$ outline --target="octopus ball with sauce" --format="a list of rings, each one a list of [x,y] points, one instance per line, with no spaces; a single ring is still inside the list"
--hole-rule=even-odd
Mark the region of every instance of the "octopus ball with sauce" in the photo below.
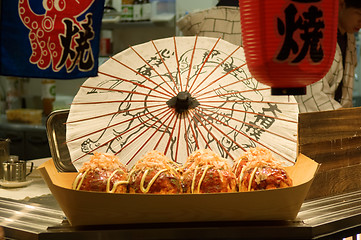
[[[181,183],[181,177],[177,169],[178,165],[172,161],[167,158],[164,154],[158,151],[153,150],[149,152],[140,159],[136,163],[131,170],[129,174],[129,193],[142,193],[165,194],[174,194],[182,192]]]
[[[233,170],[235,173],[237,178],[238,186],[239,191],[242,192],[260,190],[275,189],[289,187],[293,185],[291,178],[286,171],[278,162],[272,155],[272,154],[269,150],[261,148],[251,148],[243,154],[233,166]]]
[[[236,192],[236,178],[230,166],[226,160],[220,157],[212,151],[208,149],[202,149],[194,152],[188,157],[183,167],[182,172],[183,172],[182,179],[183,191],[186,193],[209,193],[232,192]]]
[[[73,189],[80,190],[101,192],[116,193],[126,193],[127,191],[128,175],[126,167],[123,165],[115,155],[113,155],[102,153],[95,153],[90,159],[90,161],[84,163],[73,183]]]

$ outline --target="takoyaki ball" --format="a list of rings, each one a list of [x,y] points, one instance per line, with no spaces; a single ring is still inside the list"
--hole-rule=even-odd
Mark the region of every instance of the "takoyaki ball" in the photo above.
[[[182,180],[183,192],[188,193],[211,193],[232,192],[236,192],[236,177],[227,161],[216,154],[212,151],[208,149],[202,149],[194,152],[188,157],[184,165]]]
[[[142,193],[165,194],[176,194],[182,192],[181,183],[181,178],[179,174],[176,169],[177,165],[167,158],[163,153],[154,150],[149,152],[145,155],[134,165],[129,174],[129,193]]]
[[[232,168],[232,170],[236,175],[237,179],[238,178],[241,172],[243,167],[249,162],[257,160],[266,161],[275,161],[274,156],[273,158],[272,152],[267,149],[258,147],[254,148],[250,148],[246,151],[242,153],[240,157],[236,160]]]
[[[119,193],[127,193],[128,176],[127,169],[119,160],[115,155],[103,153],[96,153],[90,157],[90,161],[84,163],[73,183],[73,189],[77,190],[94,191],[98,192]]]
[[[291,187],[293,184],[292,180],[286,171],[276,159],[272,156],[271,152],[265,149],[256,148],[258,149],[252,149],[246,153],[248,160],[243,166],[241,170],[237,176],[238,188],[240,192],[260,190],[275,189],[289,187]],[[244,157],[240,157],[240,161],[244,161]],[[236,165],[236,169],[240,167]]]

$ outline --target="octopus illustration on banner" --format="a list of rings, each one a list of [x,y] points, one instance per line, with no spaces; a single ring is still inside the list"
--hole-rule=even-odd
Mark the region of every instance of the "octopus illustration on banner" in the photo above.
[[[37,65],[40,70],[48,69],[52,64],[52,71],[57,72],[65,67],[67,72],[72,72],[76,66],[81,71],[88,71],[94,68],[94,56],[90,42],[94,37],[93,20],[93,16],[91,12],[85,13],[96,0],[43,0],[44,14],[38,14],[33,11],[30,4],[30,0],[19,0],[18,12],[22,22],[30,31],[28,36],[32,50],[32,54],[29,59],[30,62]]]
[[[260,146],[269,149],[289,165],[296,160],[298,107],[296,102],[292,96],[271,96],[269,87],[257,82],[248,71],[242,47],[234,45],[220,39],[203,37],[174,37],[152,41],[129,48],[108,59],[99,69],[99,76],[90,78],[84,82],[73,101],[67,122],[67,143],[73,164],[78,168],[89,159],[87,155],[96,152],[106,152],[118,155],[123,162],[131,165],[147,152],[154,149],[161,151],[175,162],[183,163],[188,155],[196,149],[209,148],[230,161],[234,161],[242,152],[251,147]]]

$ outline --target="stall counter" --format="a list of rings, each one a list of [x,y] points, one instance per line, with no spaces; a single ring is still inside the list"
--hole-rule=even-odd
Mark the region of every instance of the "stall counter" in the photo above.
[[[0,197],[0,224],[5,230],[5,239],[66,239],[70,240],[75,239],[101,240],[110,239],[172,239],[176,240],[185,239],[276,239],[341,239],[351,236],[355,236],[361,232],[361,190],[340,195],[305,201],[296,219],[292,221],[250,221],[228,222],[211,222],[144,224],[133,224],[74,227],[70,226],[64,214],[60,209],[51,194],[19,201]]]

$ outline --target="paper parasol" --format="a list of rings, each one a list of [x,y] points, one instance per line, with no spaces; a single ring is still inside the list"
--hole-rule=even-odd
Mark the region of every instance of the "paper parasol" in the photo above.
[[[182,164],[191,152],[197,149],[209,148],[231,162],[237,159],[241,153],[249,148],[258,146],[271,150],[276,157],[291,165],[296,160],[298,107],[294,98],[290,96],[271,96],[269,87],[254,80],[247,69],[243,48],[220,39],[195,36],[197,37],[177,37],[161,39],[130,47],[112,57],[99,67],[99,76],[87,79],[81,87],[73,101],[67,122],[67,143],[73,164],[78,170],[84,161],[88,161],[88,155],[94,152],[104,152],[116,154],[123,163],[132,165],[147,152],[154,149],[162,152],[171,159]]]

